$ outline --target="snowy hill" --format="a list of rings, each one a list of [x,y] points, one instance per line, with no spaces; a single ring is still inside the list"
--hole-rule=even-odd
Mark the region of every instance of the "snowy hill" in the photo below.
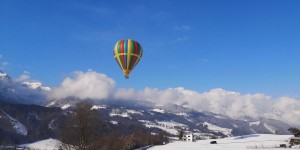
[[[191,150],[220,150],[227,149],[234,150],[253,149],[257,149],[280,150],[284,150],[284,148],[279,148],[280,144],[284,144],[288,145],[288,139],[293,136],[291,135],[280,135],[260,134],[254,134],[250,135],[247,135],[227,138],[221,139],[217,139],[211,140],[213,139],[205,140],[199,140],[195,142],[191,142],[175,141],[175,142],[164,145],[155,146],[148,149],[151,150],[182,150],[186,149]],[[59,140],[53,139],[45,139],[47,140],[38,141],[33,143],[27,144],[22,144],[21,147],[24,147],[33,149],[54,150],[58,150],[61,144],[62,144]],[[211,141],[215,141],[218,143],[216,144],[210,144]]]
[[[59,150],[60,146],[62,143],[58,140],[50,138],[50,139],[43,140],[32,143],[19,145],[22,147],[24,147],[32,149],[50,150]]]
[[[164,145],[160,146],[155,146],[149,149],[150,150],[181,150],[185,149],[192,150],[197,150],[201,149],[206,150],[217,150],[228,149],[233,150],[254,149],[261,149],[276,150],[280,150],[280,148],[277,148],[282,144],[288,144],[288,139],[293,136],[291,135],[280,135],[260,134],[252,134],[254,135],[249,135],[219,139],[201,140],[194,142],[188,142],[178,141]],[[210,144],[211,141],[215,141],[218,143],[216,144]]]
[[[16,133],[22,135],[27,135],[28,132],[27,129],[24,124],[23,124],[16,119],[11,116],[7,113],[1,109],[0,110],[0,115],[1,121],[4,121],[5,120],[11,124],[11,126]]]
[[[0,102],[0,145],[6,141],[18,144],[31,142],[43,139],[52,137],[56,137],[60,131],[60,125],[64,122],[66,117],[64,113],[61,109],[57,108],[48,108],[36,105],[30,105],[18,104],[12,103]]]

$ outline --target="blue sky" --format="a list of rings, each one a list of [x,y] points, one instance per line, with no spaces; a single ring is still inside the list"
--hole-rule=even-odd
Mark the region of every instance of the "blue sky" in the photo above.
[[[294,0],[230,0],[226,1],[220,0],[154,0],[150,1],[140,0],[90,1],[60,0],[30,0],[26,1],[2,0],[0,4],[0,54],[1,68],[15,79],[25,71],[29,72],[32,79],[38,80],[49,86],[58,86],[64,78],[68,77],[72,71],[86,71],[90,69],[107,75],[115,80],[118,87],[141,89],[148,87],[163,89],[171,87],[181,87],[197,91],[205,91],[215,88],[220,88],[245,93],[264,93],[274,96],[285,96],[300,97],[300,83],[300,0]],[[123,75],[112,55],[113,46],[119,39],[135,39],[143,46],[144,52],[142,60],[131,74],[129,80],[125,80]]]

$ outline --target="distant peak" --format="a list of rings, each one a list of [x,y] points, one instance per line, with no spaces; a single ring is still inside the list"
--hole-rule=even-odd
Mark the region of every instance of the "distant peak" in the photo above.
[[[51,88],[43,85],[41,82],[37,81],[29,81],[31,82],[27,81],[25,82],[22,83],[22,84],[27,86],[28,87],[32,89],[39,89],[39,88],[46,91],[51,91]]]
[[[3,72],[3,71],[0,70],[0,79],[4,79],[8,80],[12,79],[8,76],[8,74]]]

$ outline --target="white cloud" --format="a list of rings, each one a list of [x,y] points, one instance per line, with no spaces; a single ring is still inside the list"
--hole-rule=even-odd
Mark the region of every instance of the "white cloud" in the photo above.
[[[20,75],[17,79],[16,77],[15,81],[20,82],[28,81],[31,77],[30,74],[30,72],[26,71],[24,71],[22,75]]]
[[[273,105],[275,112],[271,114],[268,114],[271,116],[266,116],[266,117],[278,119],[282,119],[285,121],[290,122],[290,124],[295,125],[300,125],[300,105],[300,101],[293,98],[287,97],[281,97],[277,99],[277,100]]]
[[[4,61],[6,62],[1,62],[0,67],[1,70],[3,70],[11,63]]]
[[[174,104],[183,105],[201,111],[209,111],[214,113],[227,115],[235,119],[241,119],[246,116],[249,116],[254,118],[263,117],[275,119],[279,120],[284,121],[292,125],[300,125],[300,101],[298,100],[287,97],[282,97],[274,99],[270,96],[263,94],[259,93],[253,94],[247,94],[241,95],[241,94],[220,89],[213,89],[207,92],[200,93],[195,91],[189,90],[180,87],[178,88],[170,88],[165,90],[161,90],[150,88],[146,88],[142,91],[136,91],[132,89],[121,89],[117,90],[115,94],[115,98],[122,99],[131,99],[146,100],[151,101],[157,104],[165,104],[170,103]]]
[[[54,98],[64,98],[72,96],[77,97],[83,99],[91,98],[92,99],[103,99],[108,98],[113,91],[115,83],[116,82],[112,79],[103,74],[90,70],[86,72],[77,71],[72,74],[75,75],[71,78],[69,77],[64,79],[60,86],[56,88],[53,90],[53,94]]]
[[[65,98],[70,96],[74,96],[83,99],[89,98],[96,99],[103,99],[107,98],[129,100],[139,100],[150,101],[156,104],[175,104],[192,108],[201,111],[209,111],[214,113],[227,115],[235,119],[241,119],[247,116],[254,118],[262,117],[280,120],[288,123],[291,125],[300,125],[300,101],[294,98],[286,97],[272,98],[272,97],[261,93],[249,94],[242,94],[221,89],[215,89],[205,92],[199,92],[182,88],[184,87],[170,88],[164,90],[160,90],[156,88],[151,88],[147,87],[143,90],[138,91],[131,88],[126,88],[114,89],[115,81],[103,74],[90,70],[86,72],[82,72],[78,71],[73,73],[75,77],[71,78],[69,77],[63,80],[60,87],[56,88],[53,93],[56,98]]]

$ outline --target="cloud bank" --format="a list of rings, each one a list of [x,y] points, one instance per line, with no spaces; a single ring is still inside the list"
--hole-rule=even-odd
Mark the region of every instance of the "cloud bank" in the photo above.
[[[89,70],[89,71],[85,73],[80,71],[77,71],[73,73],[73,77],[69,77],[63,80],[61,84],[58,88],[53,89],[53,94],[54,98],[79,97],[77,98],[85,99],[89,98],[90,99],[103,99],[108,98],[111,94],[113,90],[115,85],[115,81],[112,79],[103,74],[95,72],[96,71]]]
[[[24,71],[23,74],[22,74],[17,78],[15,80],[16,82],[20,82],[20,83],[30,80],[31,76],[30,77],[30,72],[26,71]]]
[[[262,117],[279,120],[287,122],[292,125],[300,125],[300,101],[296,99],[288,97],[280,97],[275,99],[270,96],[263,94],[259,93],[253,94],[247,94],[241,95],[240,93],[228,91],[221,89],[213,89],[207,92],[202,93],[190,90],[187,90],[182,87],[177,88],[170,88],[165,90],[161,90],[150,88],[146,88],[141,91],[136,91],[132,89],[118,89],[114,96],[119,99],[130,99],[147,100],[153,102],[157,104],[169,104],[169,103],[181,105],[201,111],[209,111],[218,114],[223,114],[231,117],[235,119],[243,119],[245,116],[255,118]]]
[[[74,96],[83,99],[87,98],[98,99],[109,99],[136,100],[150,101],[156,104],[175,104],[195,109],[201,111],[209,111],[214,113],[227,115],[235,119],[242,119],[247,116],[254,118],[262,117],[279,120],[287,122],[291,125],[300,125],[300,101],[294,98],[286,97],[272,98],[272,97],[261,93],[249,94],[242,94],[221,89],[215,89],[205,92],[199,92],[191,90],[188,90],[182,87],[165,89],[166,90],[160,90],[156,88],[151,88],[147,87],[143,90],[136,90],[128,88],[123,88],[115,89],[115,81],[103,74],[92,71],[87,72],[75,72],[73,78],[66,78],[59,87],[54,90],[54,95],[58,98],[64,98],[70,96]]]

